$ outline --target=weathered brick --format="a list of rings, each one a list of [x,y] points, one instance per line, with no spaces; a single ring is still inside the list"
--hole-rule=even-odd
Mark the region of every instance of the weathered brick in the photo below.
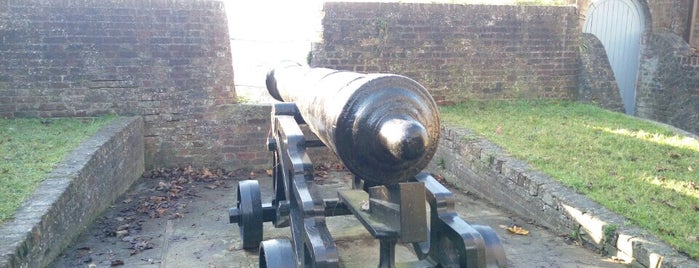
[[[0,5],[5,11],[0,18],[3,40],[0,56],[3,60],[0,66],[0,99],[14,98],[17,92],[21,92],[22,99],[3,104],[0,112],[4,116],[16,117],[33,116],[90,116],[112,113],[144,116],[145,131],[151,141],[146,144],[148,152],[146,162],[149,167],[187,165],[197,163],[210,166],[218,163],[202,163],[203,159],[224,159],[207,154],[221,154],[220,149],[206,150],[197,148],[212,148],[221,142],[203,137],[221,137],[236,134],[237,128],[229,129],[218,121],[206,121],[203,115],[216,107],[235,103],[235,97],[228,31],[221,0],[186,1],[115,1],[26,0]],[[220,117],[236,118],[234,125],[243,125],[234,108],[223,108],[225,114]],[[259,112],[245,114],[257,116]],[[188,155],[178,156],[177,151]]]

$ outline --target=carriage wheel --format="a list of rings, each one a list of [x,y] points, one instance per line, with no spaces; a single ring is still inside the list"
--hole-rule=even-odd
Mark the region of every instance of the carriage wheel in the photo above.
[[[273,267],[286,268],[296,267],[295,255],[293,250],[292,245],[288,239],[275,239],[262,242],[260,246],[259,261],[259,268]]]
[[[246,180],[238,182],[237,197],[237,208],[240,214],[240,219],[238,223],[243,246],[244,249],[253,249],[257,248],[262,240],[263,234],[263,217],[261,201],[261,195],[258,181],[252,180]]]

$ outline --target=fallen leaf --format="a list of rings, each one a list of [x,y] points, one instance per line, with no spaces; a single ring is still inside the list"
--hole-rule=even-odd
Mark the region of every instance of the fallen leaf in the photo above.
[[[694,170],[692,166],[688,166],[688,171],[693,172],[691,171],[695,171]]]
[[[439,182],[442,183],[445,181],[443,177],[440,175],[436,174],[432,174],[433,178]]]
[[[118,238],[122,238],[129,235],[129,231],[127,230],[120,230],[115,232],[115,236]]]
[[[191,166],[188,166],[184,171],[185,174],[190,174],[195,171],[193,169]]]
[[[129,198],[126,199],[122,201],[122,203],[127,204],[133,201],[133,199],[129,197]]]
[[[203,171],[202,177],[203,176],[205,178],[213,177],[214,175],[208,168],[204,168]]]
[[[503,130],[503,127],[501,126],[497,126],[495,132],[497,134],[502,134]]]
[[[162,208],[158,208],[157,211],[159,217],[162,217],[164,214],[168,212],[168,209]]]
[[[333,166],[334,169],[337,170],[344,170],[345,167],[344,166],[342,163],[334,163]]]
[[[675,152],[671,152],[668,154],[670,158],[675,159],[681,158],[680,157],[681,155]]]
[[[182,185],[188,183],[189,181],[188,179],[183,177],[179,177],[179,178],[171,184],[173,184],[177,185],[175,186],[177,187],[181,187],[178,185]]]
[[[316,171],[315,176],[318,177],[319,177],[324,179],[329,177],[329,172],[322,170],[317,172]]]
[[[128,224],[124,224],[117,227],[117,231],[126,230],[130,228],[130,224],[126,223]]]
[[[140,251],[143,250],[152,249],[153,247],[153,245],[148,241],[139,241],[132,245],[132,248]]]
[[[150,198],[150,202],[151,201],[155,203],[160,203],[165,201],[166,199],[165,197],[157,196],[151,196]]]
[[[272,176],[273,174],[273,170],[272,169],[268,169],[267,168],[266,173],[268,176]]]
[[[369,200],[363,200],[360,202],[360,206],[361,210],[365,211],[369,211],[370,207],[370,203]]]
[[[157,185],[156,190],[160,190],[158,191],[165,189],[169,189],[170,187],[170,185],[169,184],[162,181],[161,181],[158,183],[158,187]]]
[[[508,226],[507,230],[512,233],[514,234],[521,235],[528,235],[529,231],[521,227],[516,225],[513,225],[509,227]]]

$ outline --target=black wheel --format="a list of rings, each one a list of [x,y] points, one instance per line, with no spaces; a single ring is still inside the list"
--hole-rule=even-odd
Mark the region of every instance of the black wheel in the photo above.
[[[260,189],[258,181],[252,180],[246,180],[238,183],[237,196],[237,208],[240,214],[240,219],[238,223],[243,246],[244,249],[256,249],[262,240],[263,234],[263,218]]]
[[[259,267],[262,268],[270,267],[275,268],[277,267],[282,268],[287,268],[296,267],[295,255],[293,250],[292,245],[288,239],[274,239],[265,241],[260,244],[259,259]]]

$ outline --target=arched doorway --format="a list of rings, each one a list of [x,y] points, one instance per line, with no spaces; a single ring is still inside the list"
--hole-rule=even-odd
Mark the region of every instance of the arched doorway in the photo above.
[[[644,18],[638,3],[633,0],[600,0],[592,2],[588,10],[582,32],[594,34],[604,46],[618,85],[626,113],[635,115],[636,80],[637,81],[640,57],[640,41],[644,26]]]

